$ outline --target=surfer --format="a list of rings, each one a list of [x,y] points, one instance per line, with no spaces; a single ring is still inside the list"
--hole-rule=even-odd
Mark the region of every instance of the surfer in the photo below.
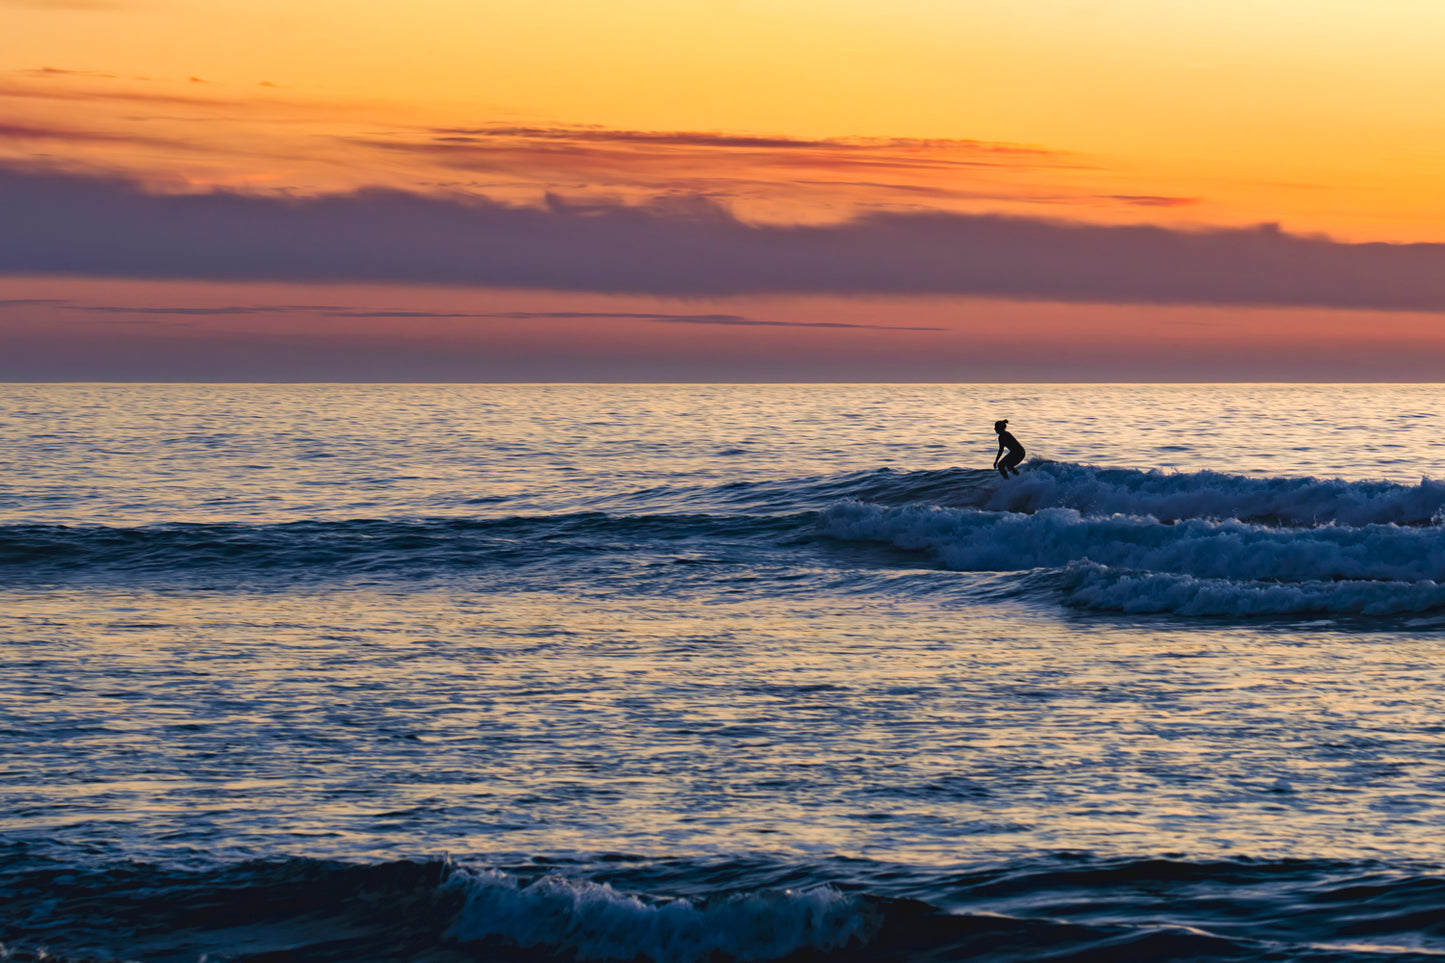
[[[1023,461],[1026,453],[1024,447],[1007,429],[1008,421],[1006,419],[995,422],[994,428],[999,437],[999,448],[993,466],[1007,479],[1011,470],[1014,476],[1018,475],[1017,465]]]

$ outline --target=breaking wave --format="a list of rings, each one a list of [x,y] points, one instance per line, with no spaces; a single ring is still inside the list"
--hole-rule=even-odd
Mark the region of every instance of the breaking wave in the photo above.
[[[1028,585],[1047,586],[1071,606],[1092,610],[1206,616],[1303,615],[1395,615],[1445,609],[1445,530],[1440,524],[1445,485],[1427,480],[1417,485],[1282,478],[1252,479],[1209,472],[1173,474],[1043,463],[1016,479],[997,485],[971,506],[906,503],[892,505],[853,500],[836,503],[820,513],[821,531],[839,540],[881,543],[926,555],[939,566],[958,571],[1032,572]]]
[[[675,504],[773,510],[819,510],[839,501],[850,500],[882,505],[930,505],[1029,514],[1049,508],[1071,508],[1087,515],[1148,515],[1165,522],[1190,518],[1230,519],[1299,526],[1335,523],[1354,526],[1387,523],[1407,525],[1431,524],[1445,508],[1445,483],[1423,478],[1419,485],[1333,479],[1240,476],[1210,471],[1184,472],[1097,467],[1062,462],[1036,461],[1027,464],[1020,476],[1003,483],[996,472],[955,468],[925,471],[900,471],[884,468],[815,478],[759,482],[736,482],[715,486],[639,492],[637,498],[673,498]]]
[[[899,548],[929,550],[945,567],[962,571],[1003,571],[1064,566],[1083,559],[1110,566],[1211,578],[1288,580],[1434,580],[1445,578],[1445,530],[1433,527],[1404,527],[1391,524],[1354,527],[1332,525],[1310,528],[1282,528],[1232,520],[1218,521],[1192,519],[1169,523],[1147,516],[1088,517],[1073,509],[1049,508],[1030,515],[961,509],[883,507],[845,502],[828,510],[822,519],[825,530],[835,537],[889,542]]]

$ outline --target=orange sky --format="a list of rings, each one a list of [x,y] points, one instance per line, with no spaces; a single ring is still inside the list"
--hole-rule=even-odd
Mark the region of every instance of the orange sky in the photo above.
[[[1445,90],[1445,6],[1430,0],[1286,0],[1189,3],[1172,0],[893,0],[537,0],[525,4],[456,0],[2,0],[5,50],[0,106],[11,128],[29,126],[37,136],[4,138],[5,156],[66,158],[198,182],[315,190],[360,184],[456,184],[474,190],[643,191],[686,184],[733,190],[755,216],[825,217],[861,204],[936,204],[986,210],[1030,208],[1075,217],[1235,223],[1266,221],[1349,239],[1445,241],[1445,124],[1438,105]],[[594,154],[536,159],[535,142],[513,139],[502,157],[464,149],[427,154],[439,128],[565,130],[579,124],[632,132],[690,132],[859,143],[882,165],[842,167],[825,156],[779,159],[775,152],[657,144],[594,144]],[[979,166],[975,142],[1037,149],[995,155]],[[917,167],[894,165],[900,139]]]
[[[164,194],[228,190],[297,198],[374,187],[535,207],[552,199],[613,205],[709,203],[748,224],[838,224],[877,211],[1007,215],[1067,222],[1159,225],[1187,229],[1276,223],[1286,232],[1346,241],[1445,242],[1445,56],[1445,5],[1431,0],[1220,0],[1207,4],[1157,0],[596,0],[183,0],[0,0],[0,162],[16,172],[122,177]],[[1094,307],[1078,315],[1117,343],[1140,337],[1136,310]],[[1229,331],[1264,345],[1299,321],[1255,308]],[[936,299],[914,303],[913,313],[969,333],[976,310]],[[0,299],[25,300],[36,272],[9,268]],[[1049,309],[1036,309],[1030,332],[1061,344]],[[852,311],[825,297],[804,312],[817,319]],[[1402,323],[1433,345],[1433,314]],[[662,313],[732,313],[723,302]],[[1334,331],[1338,317],[1310,329]]]

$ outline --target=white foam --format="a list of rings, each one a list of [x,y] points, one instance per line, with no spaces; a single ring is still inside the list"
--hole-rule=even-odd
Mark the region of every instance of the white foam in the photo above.
[[[447,936],[460,942],[499,942],[510,946],[544,949],[583,960],[649,960],[658,963],[688,963],[717,960],[758,961],[777,959],[805,950],[835,950],[864,943],[877,925],[866,905],[829,887],[746,894],[698,905],[686,899],[652,902],[618,892],[607,885],[549,875],[525,885],[505,872],[458,870],[447,885],[464,889],[465,903]]]
[[[901,548],[927,550],[950,569],[974,571],[1014,571],[1038,568],[1060,568],[1084,559],[1112,567],[1189,575],[1198,578],[1302,581],[1371,580],[1408,581],[1445,580],[1445,529],[1380,524],[1357,527],[1330,525],[1308,528],[1281,528],[1230,520],[1187,519],[1170,524],[1151,517],[1124,516],[1088,517],[1073,509],[1045,509],[1031,515],[918,506],[895,508],[849,502],[830,507],[822,516],[823,530],[836,537],[886,542]]]
[[[1354,526],[1381,523],[1426,524],[1438,518],[1445,507],[1445,483],[1423,478],[1418,485],[1408,486],[1379,481],[1353,481],[1277,477],[1257,478],[1206,471],[1189,473],[1111,469],[1056,462],[1034,463],[1018,477],[995,487],[978,507],[1013,512],[1031,512],[1053,507],[1073,508],[1090,515],[1128,514],[1149,515],[1166,521],[1190,518],[1265,519],[1284,524],[1307,525],[1334,523]]]

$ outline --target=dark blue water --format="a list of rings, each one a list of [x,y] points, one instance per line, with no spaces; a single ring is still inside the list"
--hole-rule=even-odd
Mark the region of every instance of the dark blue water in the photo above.
[[[1445,954],[1445,535],[1445,453],[1437,387],[904,387],[10,386],[0,500],[0,787],[0,941],[10,958],[96,960],[1413,960]],[[993,419],[1006,416],[1036,457],[1008,483],[990,471]]]

